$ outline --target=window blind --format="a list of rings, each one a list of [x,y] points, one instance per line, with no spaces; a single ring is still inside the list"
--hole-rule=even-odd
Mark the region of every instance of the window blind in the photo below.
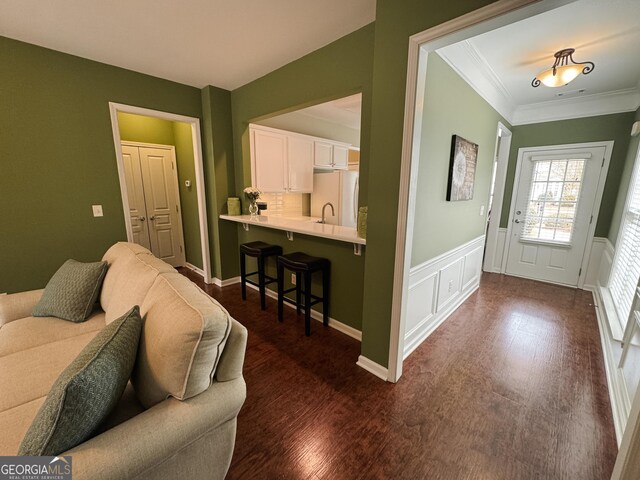
[[[640,149],[634,165],[634,170],[629,187],[626,204],[621,223],[620,231],[616,246],[616,253],[609,284],[609,288],[618,317],[624,330],[629,316],[634,295],[640,276]]]

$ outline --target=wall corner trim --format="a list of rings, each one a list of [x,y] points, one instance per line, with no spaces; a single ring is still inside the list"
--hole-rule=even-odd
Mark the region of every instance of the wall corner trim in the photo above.
[[[364,356],[360,355],[356,364],[360,367],[379,378],[387,382],[388,376],[388,369],[384,367]]]

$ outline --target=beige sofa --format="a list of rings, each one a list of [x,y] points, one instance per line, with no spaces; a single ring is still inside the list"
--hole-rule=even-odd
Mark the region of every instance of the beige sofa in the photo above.
[[[0,455],[16,455],[21,441],[55,379],[102,327],[137,304],[146,317],[133,376],[117,408],[94,437],[63,454],[73,456],[73,479],[221,479],[226,475],[234,449],[237,416],[247,394],[242,372],[247,334],[246,329],[230,317],[220,305],[168,265],[154,257],[148,250],[134,244],[118,243],[103,256],[110,266],[105,277],[100,299],[101,310],[96,310],[86,322],[77,324],[50,317],[31,317],[31,311],[41,296],[42,290],[0,296]],[[184,333],[181,327],[195,325],[198,329],[195,334]]]

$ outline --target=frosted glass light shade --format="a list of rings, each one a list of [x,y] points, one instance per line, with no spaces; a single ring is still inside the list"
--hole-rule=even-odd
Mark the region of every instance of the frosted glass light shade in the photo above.
[[[555,76],[553,69],[549,69],[540,73],[535,77],[547,87],[558,87],[566,85],[572,81],[582,73],[583,65],[577,64],[575,65],[568,65],[556,67]]]

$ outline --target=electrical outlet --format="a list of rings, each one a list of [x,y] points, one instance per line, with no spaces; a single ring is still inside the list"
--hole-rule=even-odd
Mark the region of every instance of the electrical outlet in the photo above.
[[[485,212],[485,205],[482,205],[480,208],[480,216],[483,216]]]
[[[448,293],[450,293],[452,291],[454,283],[453,280],[450,280],[448,286]]]
[[[291,276],[291,281],[292,285],[296,285],[296,274],[292,273]]]

